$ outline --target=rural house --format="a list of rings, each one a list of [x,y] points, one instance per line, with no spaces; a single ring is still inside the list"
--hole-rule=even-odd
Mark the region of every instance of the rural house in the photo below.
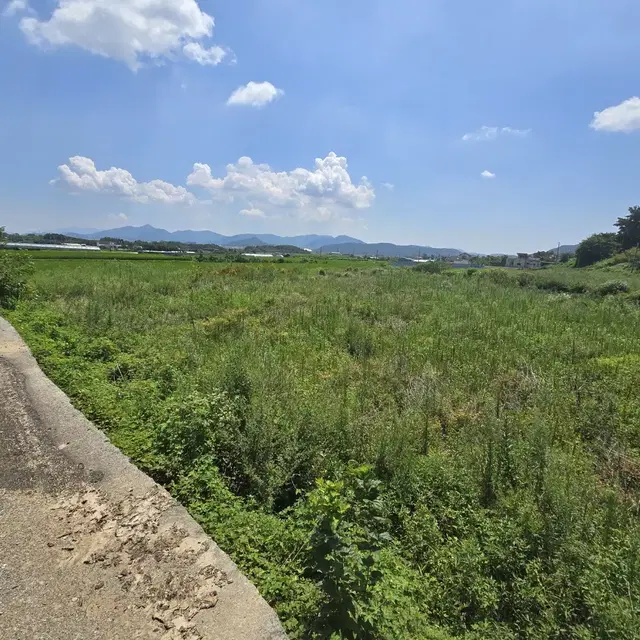
[[[526,253],[518,253],[517,256],[509,256],[507,257],[505,266],[509,268],[528,269],[537,269],[542,267],[540,258],[535,257]]]

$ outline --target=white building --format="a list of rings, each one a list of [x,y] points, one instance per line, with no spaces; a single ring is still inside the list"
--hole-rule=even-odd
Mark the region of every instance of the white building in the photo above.
[[[91,245],[85,245],[76,243],[60,244],[45,244],[33,243],[11,242],[7,242],[4,246],[8,248],[15,249],[44,250],[72,250],[95,251],[100,251],[99,247]]]
[[[542,265],[540,259],[526,253],[518,253],[517,256],[509,256],[507,257],[505,266],[509,268],[528,269],[539,269]]]

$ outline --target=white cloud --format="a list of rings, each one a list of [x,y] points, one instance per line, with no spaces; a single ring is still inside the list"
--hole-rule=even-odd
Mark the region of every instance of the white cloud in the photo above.
[[[488,170],[486,170],[481,173],[481,175],[482,177],[488,179],[492,179],[496,177],[496,174]]]
[[[233,201],[236,197],[250,201],[260,201],[272,206],[289,208],[302,218],[325,220],[338,217],[343,209],[362,209],[370,207],[375,197],[375,190],[364,176],[358,184],[354,184],[348,171],[347,159],[332,152],[325,159],[316,159],[313,172],[300,167],[291,171],[275,172],[266,164],[255,164],[250,157],[241,157],[236,164],[227,164],[225,177],[219,178],[213,177],[210,165],[196,163],[187,179],[187,185],[204,188],[217,197]]]
[[[380,185],[387,190],[390,191],[394,191],[395,189],[395,185],[391,183],[385,182]]]
[[[251,206],[248,208],[246,208],[240,211],[240,215],[243,215],[248,217],[261,218],[265,218],[266,214],[261,209]]]
[[[10,17],[20,13],[26,12],[30,10],[27,0],[11,0],[4,9],[2,13],[3,16]]]
[[[594,118],[590,125],[592,129],[600,131],[623,132],[628,133],[636,130],[640,130],[640,97],[633,97],[618,105],[607,108],[602,111],[594,113]]]
[[[246,85],[240,87],[233,92],[227,102],[228,105],[247,105],[257,107],[261,107],[271,102],[284,95],[284,91],[277,88],[269,82],[264,82],[258,83],[251,81]]]
[[[98,193],[117,195],[139,203],[192,204],[196,202],[196,197],[182,186],[176,186],[160,180],[153,180],[149,182],[137,182],[133,176],[126,170],[113,167],[107,170],[101,171],[97,170],[94,161],[89,158],[78,156],[70,158],[69,163],[58,166],[59,177],[51,182],[68,188],[73,192],[88,191]]]
[[[20,27],[31,44],[43,47],[77,46],[92,53],[124,62],[132,69],[137,69],[145,59],[172,58],[182,51],[185,56],[201,64],[218,64],[220,56],[220,47],[205,48],[198,41],[211,37],[214,25],[213,17],[201,11],[196,0],[58,0],[50,19],[41,21],[32,17],[25,17],[20,22]]]
[[[127,222],[129,218],[126,214],[122,213],[117,213],[119,214],[109,214],[108,217],[109,220],[115,222]]]
[[[207,49],[197,42],[191,42],[183,46],[183,52],[185,56],[198,63],[198,64],[216,66],[226,57],[227,51],[219,46],[214,46]]]
[[[462,138],[463,141],[473,141],[477,142],[486,141],[492,141],[496,139],[500,136],[526,137],[531,133],[531,129],[517,129],[510,127],[496,127],[482,126],[475,132],[465,134]]]

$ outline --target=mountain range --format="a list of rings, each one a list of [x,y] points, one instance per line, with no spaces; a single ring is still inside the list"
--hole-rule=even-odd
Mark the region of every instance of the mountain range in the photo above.
[[[322,253],[339,253],[360,256],[403,257],[411,258],[419,256],[438,257],[454,257],[464,253],[460,250],[451,248],[436,248],[427,246],[409,245],[397,245],[390,243],[382,243],[345,242],[341,243],[335,243],[321,247]]]
[[[189,230],[181,230],[172,232],[148,225],[138,227],[130,226],[104,230],[96,230],[69,228],[55,231],[76,238],[97,240],[106,237],[118,238],[129,241],[172,241],[185,243],[208,244],[214,244],[227,247],[237,247],[267,245],[290,245],[305,249],[317,250],[326,245],[359,244],[363,242],[353,237],[342,235],[338,236],[320,235],[281,236],[272,234],[242,234],[227,236],[206,230],[199,231]]]
[[[398,245],[390,243],[366,243],[359,239],[344,235],[335,236],[314,234],[293,236],[281,236],[273,234],[240,234],[228,236],[207,230],[181,230],[172,232],[148,225],[138,227],[128,226],[104,230],[75,228],[57,229],[56,232],[81,239],[97,240],[106,237],[119,238],[130,241],[171,241],[196,244],[214,244],[226,247],[241,248],[248,246],[275,245],[289,245],[304,249],[310,249],[315,252],[351,254],[361,256],[408,257],[425,256],[454,257],[464,252],[454,248],[441,248],[413,245]],[[560,254],[574,252],[578,245],[561,245]],[[557,247],[551,251],[558,251]]]

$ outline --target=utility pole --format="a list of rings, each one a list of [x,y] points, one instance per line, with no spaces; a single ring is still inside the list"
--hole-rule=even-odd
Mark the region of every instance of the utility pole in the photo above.
[[[556,260],[557,263],[560,262],[560,242],[558,242],[558,244]]]

